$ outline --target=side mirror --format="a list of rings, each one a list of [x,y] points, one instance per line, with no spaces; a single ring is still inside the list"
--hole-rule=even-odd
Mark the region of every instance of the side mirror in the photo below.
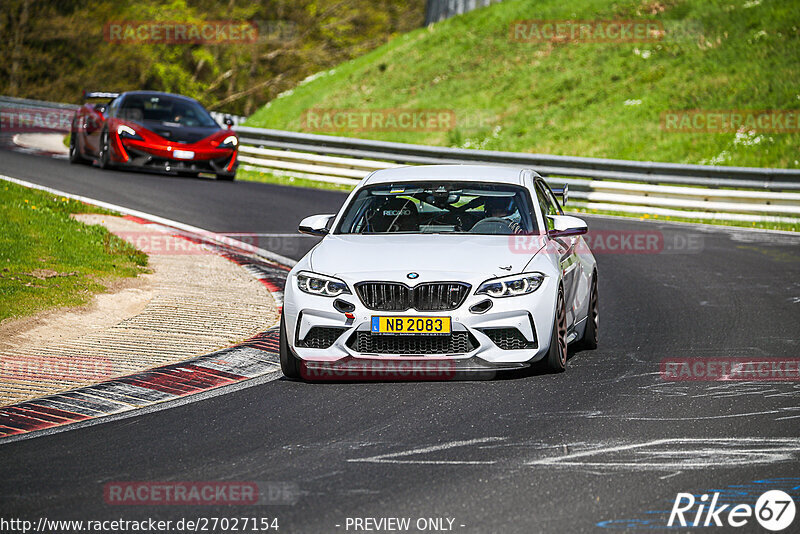
[[[227,129],[231,129],[234,124],[234,122],[230,115],[226,115],[224,118],[224,124],[229,128]]]
[[[101,114],[103,114],[106,112],[107,106],[106,104],[97,104],[94,106],[94,110]]]
[[[299,224],[298,231],[301,233],[317,236],[326,236],[329,232],[327,227],[334,218],[336,216],[332,214],[325,214],[323,215],[315,215],[304,218]]]
[[[561,198],[561,205],[563,206],[567,204],[568,198],[568,184],[565,184],[561,187],[555,187],[551,188],[552,192],[558,197],[559,195]]]
[[[548,236],[552,238],[582,235],[588,233],[588,227],[585,221],[579,218],[571,216],[557,215],[559,216],[548,216],[554,222],[554,228],[548,231]]]

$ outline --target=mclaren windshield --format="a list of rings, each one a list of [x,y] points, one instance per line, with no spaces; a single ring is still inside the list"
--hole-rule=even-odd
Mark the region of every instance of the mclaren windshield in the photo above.
[[[411,182],[386,184],[365,187],[359,191],[348,206],[335,233],[342,234],[374,234],[403,233],[408,234],[443,233],[490,235],[528,234],[538,233],[527,190],[517,185],[473,182]]]
[[[177,98],[165,95],[127,95],[121,105],[118,117],[139,123],[154,122],[170,126],[199,127],[218,127],[218,125],[208,112],[198,103],[189,99]]]

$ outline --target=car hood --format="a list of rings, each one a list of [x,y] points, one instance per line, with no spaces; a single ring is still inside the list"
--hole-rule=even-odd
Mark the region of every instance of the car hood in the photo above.
[[[446,279],[470,280],[476,278],[496,277],[521,272],[543,244],[542,236],[489,236],[462,234],[417,234],[408,235],[329,235],[312,250],[310,260],[310,267],[313,271],[355,281],[367,279],[406,280],[406,275],[411,272],[419,273],[419,277],[413,283]],[[527,241],[524,247],[519,247],[520,237]]]
[[[157,121],[143,121],[142,125],[149,130],[160,136],[173,142],[188,144],[195,143],[212,135],[220,130],[220,127],[189,127],[164,123]]]

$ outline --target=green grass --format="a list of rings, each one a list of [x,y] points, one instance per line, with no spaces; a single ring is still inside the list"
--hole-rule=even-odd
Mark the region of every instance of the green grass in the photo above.
[[[252,116],[247,125],[302,131],[302,113],[309,109],[453,109],[459,125],[447,131],[415,132],[317,132],[405,142],[524,152],[671,162],[745,166],[800,168],[800,133],[680,133],[665,131],[660,126],[661,113],[670,110],[800,110],[800,3],[784,0],[621,0],[509,0],[401,36],[370,53],[319,76],[270,103]],[[510,23],[522,19],[651,19],[663,23],[667,35],[659,43],[522,43],[509,40]]]
[[[46,192],[25,188],[9,182],[0,182],[0,320],[28,316],[45,309],[86,304],[94,293],[105,291],[107,283],[121,277],[133,277],[145,270],[147,256],[100,226],[83,224],[70,218],[72,213],[97,213],[110,214],[110,212]]]

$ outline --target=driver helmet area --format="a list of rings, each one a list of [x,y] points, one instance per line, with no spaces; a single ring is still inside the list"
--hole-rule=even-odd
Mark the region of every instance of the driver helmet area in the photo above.
[[[418,208],[414,202],[408,199],[395,197],[386,199],[382,204],[373,210],[369,217],[370,232],[386,233],[384,232],[418,232],[420,228]]]

